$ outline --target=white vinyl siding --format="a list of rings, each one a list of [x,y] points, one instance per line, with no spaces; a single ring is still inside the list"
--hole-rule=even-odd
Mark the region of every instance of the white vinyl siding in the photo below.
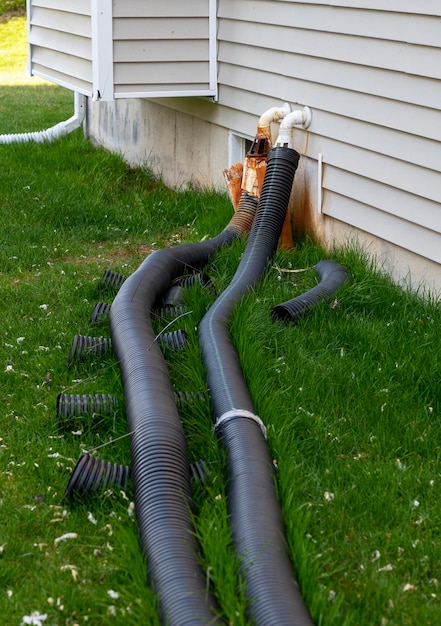
[[[87,94],[92,94],[92,54],[90,0],[76,0],[72,2],[61,3],[56,0],[32,0],[32,3],[28,2],[28,9],[30,60],[29,64],[31,73],[47,79],[68,88]]]
[[[258,115],[267,107],[286,101],[312,107],[313,119],[309,132],[295,131],[296,148],[313,159],[323,154],[323,213],[441,264],[441,7],[438,0],[373,2],[366,0],[329,2],[314,0],[299,2],[287,0],[219,0],[218,16],[219,102],[227,107]]]
[[[192,0],[182,3],[175,0],[158,0],[154,2],[146,2],[139,0],[113,0],[114,69],[115,97],[125,97],[135,94],[139,96],[196,95],[216,95],[215,59],[215,2],[207,0]]]
[[[116,98],[190,95],[215,97],[217,93],[216,50],[216,0],[192,0],[182,3],[171,0],[158,0],[146,2],[139,0],[75,0],[60,2],[53,0],[28,0],[30,72],[94,97],[109,100]]]

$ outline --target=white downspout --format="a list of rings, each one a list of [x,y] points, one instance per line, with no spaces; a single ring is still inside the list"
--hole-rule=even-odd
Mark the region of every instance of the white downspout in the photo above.
[[[7,134],[0,135],[0,144],[27,143],[39,143],[52,142],[59,139],[81,127],[85,117],[86,103],[86,96],[75,91],[74,96],[74,113],[72,117],[53,126],[45,130],[27,133]]]

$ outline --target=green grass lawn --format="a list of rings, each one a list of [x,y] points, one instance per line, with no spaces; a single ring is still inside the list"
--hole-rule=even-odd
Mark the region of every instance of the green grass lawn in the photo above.
[[[219,193],[168,189],[145,169],[131,169],[118,157],[94,148],[79,131],[52,145],[0,145],[0,278],[2,331],[0,349],[0,623],[19,626],[34,612],[47,616],[44,625],[159,624],[154,594],[146,583],[145,564],[140,553],[131,490],[111,489],[73,503],[63,500],[64,489],[82,451],[98,448],[99,458],[130,465],[129,445],[119,370],[112,354],[67,366],[66,362],[75,334],[111,336],[106,321],[93,328],[89,318],[97,301],[111,301],[114,294],[100,284],[106,268],[129,276],[152,249],[214,236],[226,225],[233,211],[227,197]],[[237,307],[230,329],[256,409],[268,427],[268,441],[277,471],[277,484],[292,557],[300,585],[315,624],[323,626],[431,626],[439,623],[441,566],[441,474],[440,470],[441,362],[440,350],[441,322],[439,302],[401,290],[353,247],[326,252],[307,238],[291,252],[278,252],[264,279]],[[194,526],[201,545],[201,562],[220,605],[225,624],[248,625],[244,588],[230,543],[225,494],[225,456],[211,429],[210,409],[203,401],[182,408],[181,416],[188,441],[189,463],[203,458],[210,469],[205,486],[194,486]],[[0,24],[0,133],[40,130],[72,115],[72,93],[46,83],[23,78],[24,18]],[[333,302],[323,302],[295,326],[271,320],[271,307],[312,287],[317,281],[313,266],[327,256],[345,265],[352,277]],[[178,321],[190,336],[186,350],[167,356],[171,379],[176,390],[206,389],[195,328],[215,297],[213,291],[194,286],[184,295],[191,314]],[[97,420],[76,419],[66,428],[58,427],[55,400],[59,393],[112,394],[121,401],[114,414]],[[242,241],[218,253],[205,269],[220,293],[232,278],[244,248]]]

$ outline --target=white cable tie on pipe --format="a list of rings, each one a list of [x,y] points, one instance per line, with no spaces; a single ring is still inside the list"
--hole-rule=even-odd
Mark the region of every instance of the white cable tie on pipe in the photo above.
[[[217,431],[224,422],[229,421],[236,418],[242,417],[246,418],[251,419],[256,422],[259,426],[265,438],[266,438],[267,434],[267,430],[265,425],[259,416],[247,410],[241,409],[233,409],[226,412],[217,418],[214,426],[214,430]]]

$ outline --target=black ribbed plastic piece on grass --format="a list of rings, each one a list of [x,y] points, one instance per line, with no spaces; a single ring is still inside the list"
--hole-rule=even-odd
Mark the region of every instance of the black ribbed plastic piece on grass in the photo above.
[[[205,287],[211,285],[211,279],[207,274],[200,272],[194,273],[176,279],[173,283],[167,290],[164,295],[160,307],[167,307],[182,306],[184,303],[184,290],[195,285],[200,285]]]
[[[266,171],[257,213],[243,256],[231,283],[215,302],[199,324],[199,341],[206,370],[208,388],[210,392],[215,423],[224,415],[229,415],[217,429],[227,454],[227,493],[229,516],[235,549],[245,581],[251,623],[260,626],[313,626],[296,582],[288,551],[283,520],[276,494],[274,468],[270,452],[260,425],[250,417],[256,413],[228,328],[235,304],[256,284],[276,250],[285,217],[299,156],[295,151],[288,148],[276,147],[269,152]]]
[[[91,417],[98,416],[102,417],[114,414],[118,407],[118,399],[112,395],[108,394],[98,394],[92,395],[59,393],[57,397],[56,402],[56,410],[57,420],[60,427],[66,427],[77,417]]]
[[[182,306],[184,303],[184,288],[180,285],[174,285],[169,287],[164,296],[161,303],[160,307],[165,307],[169,306],[171,307],[178,306]]]
[[[188,312],[188,307],[184,306],[165,306],[155,311],[155,315],[159,318],[166,321],[170,321],[184,315]]]
[[[320,280],[319,284],[303,294],[285,302],[275,306],[271,312],[273,318],[282,320],[286,322],[296,322],[321,301],[331,296],[349,279],[349,275],[347,271],[343,266],[332,260],[327,259],[319,262],[314,268]]]
[[[200,285],[204,287],[212,286],[211,279],[206,273],[200,272],[187,275],[176,280],[176,284],[177,284],[185,288],[191,287],[195,285]]]
[[[104,271],[104,272],[100,283],[101,287],[115,289],[119,289],[128,277],[108,269]]]
[[[103,337],[87,336],[78,334],[75,335],[67,361],[68,366],[70,366],[74,360],[97,356],[101,356],[111,351],[112,349],[112,344],[111,339]]]
[[[126,487],[131,473],[129,466],[117,464],[102,460],[88,453],[84,453],[77,462],[64,493],[64,498],[71,498],[75,495],[83,495],[100,490],[106,487],[110,488],[115,486]]]
[[[197,402],[204,402],[206,399],[205,393],[201,392],[197,393],[192,391],[175,391],[174,394],[176,403],[179,409],[189,405],[193,405]]]
[[[159,336],[159,340],[162,346],[164,346],[174,351],[179,351],[187,345],[187,335],[185,331],[181,329],[177,329],[168,333],[164,333]]]
[[[93,311],[91,315],[91,321],[90,319],[92,325],[98,324],[107,319],[110,311],[111,304],[103,302],[98,302],[95,306]]]

